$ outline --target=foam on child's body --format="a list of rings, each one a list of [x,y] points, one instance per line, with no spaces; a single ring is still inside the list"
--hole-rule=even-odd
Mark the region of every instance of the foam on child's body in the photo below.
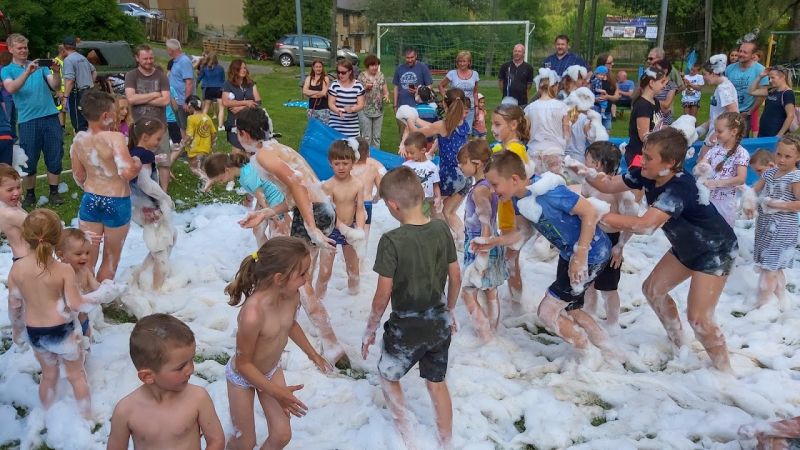
[[[564,178],[551,172],[544,172],[540,178],[526,188],[532,194],[518,200],[517,205],[520,213],[529,220],[535,223],[538,222],[542,212],[541,206],[536,201],[536,197],[544,194],[558,187],[566,184]]]

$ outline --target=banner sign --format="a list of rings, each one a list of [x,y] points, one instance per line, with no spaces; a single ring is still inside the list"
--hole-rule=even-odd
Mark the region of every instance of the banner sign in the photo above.
[[[658,31],[657,16],[633,16],[635,17],[607,15],[605,19],[602,35],[603,39],[628,40],[656,40]]]

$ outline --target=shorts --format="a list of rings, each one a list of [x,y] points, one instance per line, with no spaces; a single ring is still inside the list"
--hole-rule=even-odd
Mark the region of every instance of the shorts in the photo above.
[[[508,278],[508,272],[504,258],[504,247],[498,246],[492,248],[489,252],[489,256],[488,265],[481,279],[481,286],[473,286],[480,290],[494,289],[503,284]],[[466,236],[464,246],[462,279],[467,267],[474,262],[476,256],[469,248],[470,241],[476,236]]]
[[[232,367],[232,362],[234,358],[230,358],[225,367],[225,372],[226,380],[235,386],[242,389],[254,389],[256,388]],[[271,380],[275,373],[279,369],[279,365],[277,365],[268,372],[264,374],[264,375],[267,380]]]
[[[336,228],[334,228],[332,232],[327,237],[335,241],[335,245],[342,245],[340,246],[350,245],[347,241],[344,235],[342,235],[340,231]]]
[[[70,338],[75,332],[73,322],[68,322],[63,324],[49,327],[33,327],[27,326],[26,330],[31,347],[38,353],[52,353],[63,357],[68,360],[76,360],[80,355],[78,340]]]
[[[472,186],[473,180],[471,177],[467,178],[460,174],[460,172],[453,178],[440,179],[440,189],[442,197],[449,197],[457,194],[465,197]]]
[[[696,255],[690,259],[680,258],[672,249],[671,251],[680,263],[691,270],[715,276],[728,276],[732,270],[738,250],[738,242],[735,240],[721,243],[717,248],[700,255]]]
[[[5,136],[0,136],[0,163],[4,163],[13,166],[13,138],[9,135]]]
[[[214,100],[221,99],[222,95],[222,87],[204,87],[203,90],[203,96],[204,100]]]
[[[588,270],[589,274],[588,278],[585,283],[576,290],[573,289],[569,276],[569,261],[559,257],[557,268],[556,280],[548,287],[548,294],[568,304],[564,310],[568,311],[580,309],[584,306],[584,297],[586,289],[608,263],[608,261],[598,264],[589,264]]]
[[[619,281],[621,277],[621,267],[613,268],[610,262],[600,271],[594,281],[594,288],[598,291],[616,291],[618,288]],[[620,234],[619,232],[615,233],[607,233],[608,236],[611,242],[611,247],[615,246],[619,242]]]
[[[177,144],[181,142],[182,138],[179,126],[177,122],[167,122],[168,136],[168,140],[172,142],[173,144]]]
[[[418,313],[403,313],[393,312],[390,317],[384,325],[384,329],[382,353],[378,363],[378,371],[382,378],[391,381],[399,381],[415,364],[419,363],[420,377],[432,382],[443,382],[446,376],[451,335],[449,320],[445,309],[432,309]]]
[[[43,153],[47,172],[56,175],[60,174],[62,170],[62,162],[64,150],[64,131],[61,127],[57,113],[49,116],[41,117],[18,124],[19,138],[19,145],[25,152],[28,159],[25,171],[28,176],[36,175],[40,154]]]
[[[335,210],[331,204],[327,203],[318,203],[312,203],[312,208],[316,227],[326,236],[330,235],[334,229],[336,218]],[[294,237],[299,237],[311,243],[311,239],[307,231],[301,213],[296,206],[292,212],[292,219],[290,235]]]
[[[369,226],[372,222],[372,211],[373,205],[371,201],[366,201],[365,200],[364,205],[366,212],[366,220],[365,224]]]
[[[84,192],[79,209],[79,219],[84,222],[101,223],[106,227],[113,228],[117,228],[126,225],[130,222],[131,216],[132,206],[130,197],[110,197]]]

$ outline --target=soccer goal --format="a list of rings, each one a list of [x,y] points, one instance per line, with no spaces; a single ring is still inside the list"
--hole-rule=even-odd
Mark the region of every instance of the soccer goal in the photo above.
[[[530,21],[476,21],[470,22],[387,23],[377,23],[377,54],[384,67],[396,66],[404,60],[403,49],[410,46],[417,50],[419,60],[425,62],[435,76],[442,76],[452,69],[456,69],[456,57],[459,51],[466,50],[471,52],[473,62],[472,67],[484,77],[494,76],[502,64],[510,60],[514,45],[521,43],[526,47],[525,62],[530,54],[529,38],[535,27]]]

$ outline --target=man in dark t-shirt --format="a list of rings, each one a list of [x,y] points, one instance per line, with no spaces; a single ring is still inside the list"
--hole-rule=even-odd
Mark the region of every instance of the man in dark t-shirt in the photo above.
[[[558,35],[554,42],[555,48],[555,52],[546,58],[541,66],[555,71],[560,76],[562,76],[565,70],[572,65],[579,65],[590,70],[584,59],[579,55],[569,52],[569,37],[565,35]]]
[[[526,50],[523,44],[518,44],[514,46],[512,54],[512,60],[502,65],[498,74],[498,86],[503,97],[514,97],[522,108],[528,103],[528,97],[532,86],[534,74],[532,66],[523,60]]]

